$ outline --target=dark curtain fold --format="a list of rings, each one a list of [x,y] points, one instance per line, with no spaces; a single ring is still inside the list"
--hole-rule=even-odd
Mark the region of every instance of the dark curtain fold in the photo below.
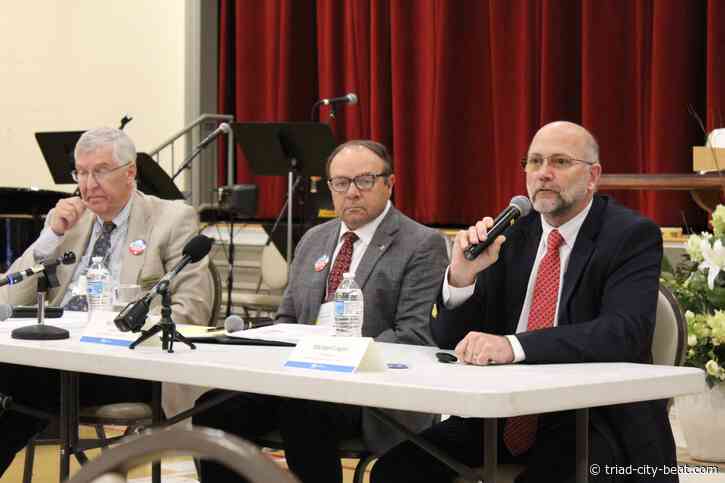
[[[691,146],[703,144],[704,135],[688,111],[689,104],[704,118],[708,130],[722,125],[725,108],[725,2],[698,0],[676,2],[648,0],[478,0],[221,0],[220,33],[220,109],[243,121],[306,121],[315,99],[357,93],[359,104],[340,107],[331,124],[338,140],[372,138],[385,143],[393,151],[397,180],[394,202],[402,211],[424,223],[468,224],[486,214],[497,213],[513,195],[525,192],[524,177],[518,163],[535,131],[543,124],[558,119],[577,121],[591,130],[600,141],[604,173],[691,173]],[[705,219],[685,192],[621,192],[614,195],[627,205],[640,210],[663,225],[698,224]],[[256,182],[260,187],[260,218],[274,217],[284,201],[285,180],[253,176],[239,150],[237,182]],[[328,122],[328,108],[321,108],[320,119]]]

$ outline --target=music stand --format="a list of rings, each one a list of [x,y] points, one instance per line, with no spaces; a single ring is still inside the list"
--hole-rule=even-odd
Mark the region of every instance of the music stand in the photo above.
[[[293,247],[292,216],[294,189],[301,177],[325,176],[325,165],[327,158],[336,145],[331,129],[327,124],[307,122],[298,122],[294,123],[233,123],[234,139],[241,147],[249,163],[252,172],[256,175],[288,175],[288,191],[286,204],[287,212],[287,235],[286,256],[289,268],[291,266]]]
[[[184,199],[184,196],[163,168],[147,154],[142,152],[138,152],[136,161],[137,167],[137,181],[138,189],[144,193],[153,195],[166,200],[173,200]]]
[[[72,177],[71,172],[75,168],[74,151],[78,140],[85,131],[61,131],[57,132],[36,132],[35,137],[55,184],[76,184]],[[137,167],[137,181],[138,189],[144,193],[168,200],[183,199],[183,195],[165,171],[146,153],[138,152],[136,161]]]
[[[74,151],[76,143],[84,131],[61,131],[59,132],[36,132],[35,137],[48,167],[54,182],[57,184],[75,184],[70,172],[75,169],[74,156]]]

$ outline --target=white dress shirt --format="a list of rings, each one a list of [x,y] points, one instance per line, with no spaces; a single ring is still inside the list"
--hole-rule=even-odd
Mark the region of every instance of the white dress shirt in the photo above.
[[[371,221],[363,226],[353,231],[358,236],[358,240],[354,241],[353,247],[352,258],[349,273],[355,274],[358,266],[378,227],[388,212],[392,205],[389,199],[381,214]],[[342,222],[337,244],[333,253],[332,259],[333,263],[343,243],[342,236],[346,233],[351,230]]]
[[[534,287],[539,266],[546,253],[548,235],[553,229],[557,229],[564,240],[559,250],[560,260],[560,279],[556,310],[553,325],[557,325],[560,300],[564,277],[571,252],[581,227],[592,206],[592,201],[575,217],[558,227],[551,226],[542,216],[541,221],[543,231],[534,263],[529,278],[524,302],[515,333],[526,332],[533,299]],[[446,271],[442,292],[444,304],[448,309],[452,309],[462,304],[474,293],[475,284],[459,288],[451,286],[448,281],[448,272],[450,265]],[[506,335],[514,351],[514,362],[520,362],[525,360],[525,354],[518,338],[513,335]]]

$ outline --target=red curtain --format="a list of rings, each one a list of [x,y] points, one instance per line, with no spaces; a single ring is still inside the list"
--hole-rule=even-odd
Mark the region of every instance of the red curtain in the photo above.
[[[722,125],[725,108],[725,1],[588,0],[221,0],[220,33],[220,111],[234,114],[239,121],[307,121],[314,100],[356,92],[359,104],[342,107],[332,125],[339,140],[368,137],[386,143],[393,153],[396,177],[395,202],[400,209],[421,222],[432,224],[468,224],[486,214],[496,214],[512,196],[525,192],[524,178],[518,163],[536,129],[557,118],[581,123],[599,138],[604,173],[691,173],[691,146],[703,144],[704,134],[687,110],[690,105],[704,118],[708,130]],[[685,192],[621,192],[614,196],[665,225],[698,224],[705,219]],[[272,218],[284,202],[285,180],[252,177],[239,150],[237,182],[256,182],[261,190],[259,217]],[[327,110],[323,107],[319,118],[327,120]]]

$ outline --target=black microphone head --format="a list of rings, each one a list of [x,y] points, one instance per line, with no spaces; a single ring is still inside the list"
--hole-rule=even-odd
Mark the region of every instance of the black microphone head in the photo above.
[[[347,99],[349,104],[357,104],[358,100],[358,98],[356,94],[354,93],[349,93],[345,96]]]
[[[209,253],[213,243],[212,239],[203,235],[197,235],[187,242],[182,251],[183,255],[187,256],[191,259],[191,263],[196,263]]]
[[[513,206],[515,208],[520,212],[519,216],[525,216],[529,214],[532,208],[532,205],[529,199],[526,196],[518,195],[511,199],[509,206]]]
[[[0,321],[4,321],[6,320],[12,316],[13,312],[12,306],[8,304],[0,304]]]

